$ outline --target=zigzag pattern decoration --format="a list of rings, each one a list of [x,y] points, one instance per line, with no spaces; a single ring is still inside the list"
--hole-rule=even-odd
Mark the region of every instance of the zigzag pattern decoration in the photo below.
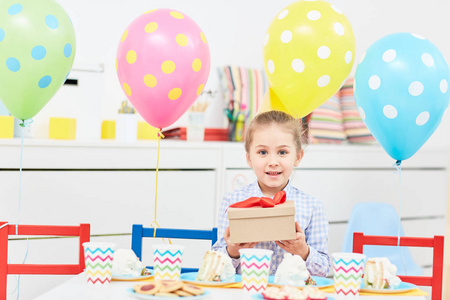
[[[256,260],[260,262],[264,260],[268,261],[269,263],[271,258],[272,257],[270,257],[266,255],[259,257],[255,255],[248,256],[244,254],[241,257],[241,259],[249,261],[254,260]]]
[[[268,282],[268,278],[270,266],[271,255],[251,255],[241,254],[241,262],[242,278],[243,288],[248,291],[252,291],[259,292],[265,290]]]
[[[103,277],[107,278],[106,277],[111,275],[111,271],[109,270],[107,270],[103,272],[99,270],[95,271],[96,272],[89,270],[85,273],[89,276],[89,275],[93,277]]]
[[[171,254],[169,255],[173,257],[177,255],[178,255],[182,256],[183,252],[179,250],[174,253],[170,250],[167,250],[162,252],[157,249],[156,249],[154,253],[154,255],[158,254],[160,256],[164,256],[168,254]]]
[[[342,294],[346,295],[346,296],[350,294],[355,295],[359,294],[359,291],[348,290],[348,291],[341,289],[337,289],[335,290],[337,295]]]
[[[363,271],[364,259],[355,259],[345,260],[341,258],[337,259],[333,257],[334,272],[335,270],[334,281],[335,291],[337,295],[355,295],[359,294],[359,290],[361,283],[361,279]]]
[[[93,250],[89,248],[86,248],[84,252],[84,253],[88,253],[89,252],[93,254],[100,252],[100,253],[107,254],[105,253],[110,252],[112,255],[114,252],[115,251],[111,248],[108,248],[104,250],[103,250],[99,248],[94,248]]]
[[[259,272],[258,272],[254,270],[249,270],[243,269],[241,273],[246,275],[249,276],[268,276],[269,274],[269,270],[268,268],[263,270]]]
[[[111,261],[113,260],[113,256],[107,255],[109,256],[103,257],[99,255],[95,256],[93,256],[88,255],[84,257],[86,258],[84,259],[92,261],[96,261],[100,260],[104,262],[107,261]]]
[[[180,250],[167,250],[161,251],[155,248],[154,255],[154,263],[155,279],[179,279],[180,275],[181,268],[182,256],[183,252]]]
[[[112,248],[100,249],[102,248],[92,248],[86,247],[84,253],[85,253],[86,267],[87,282],[94,285],[100,285],[111,281],[111,275],[112,263],[114,251]]]
[[[111,280],[109,277],[109,279],[107,278],[103,279],[103,280],[99,278],[91,279],[93,278],[89,278],[88,277],[87,282],[92,284],[97,285],[103,284],[108,282],[108,284]]]
[[[154,260],[154,261],[159,263],[162,264],[171,263],[169,264],[181,263],[181,258],[179,258],[179,257],[174,260],[172,260],[168,257],[163,260],[162,260],[158,257],[157,256]]]
[[[260,264],[253,263],[249,264],[244,261],[242,264],[242,267],[245,267],[249,269],[255,268],[259,269],[263,268],[264,269],[269,268],[270,263],[266,263]]]
[[[108,262],[105,264],[104,262],[100,263],[92,263],[88,262],[86,265],[86,268],[93,269],[99,268],[102,269],[108,268],[112,268],[112,263]]]

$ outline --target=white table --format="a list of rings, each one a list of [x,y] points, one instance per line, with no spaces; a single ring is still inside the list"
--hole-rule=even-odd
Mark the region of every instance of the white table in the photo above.
[[[89,286],[86,282],[85,274],[83,273],[72,278],[66,282],[50,290],[39,297],[35,298],[37,300],[61,300],[59,299],[69,300],[136,300],[137,298],[127,293],[127,289],[139,282],[119,281],[113,281],[106,287],[99,287]],[[204,299],[225,300],[244,300],[252,299],[250,295],[245,294],[241,289],[233,288],[209,288],[205,289],[212,293]],[[387,296],[361,296],[360,300],[386,300]],[[398,300],[425,300],[425,296],[401,296]]]

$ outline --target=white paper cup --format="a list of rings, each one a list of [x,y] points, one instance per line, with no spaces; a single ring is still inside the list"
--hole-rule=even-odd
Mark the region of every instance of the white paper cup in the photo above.
[[[185,247],[180,245],[170,244],[160,244],[153,246],[154,270],[154,276],[155,280],[179,280],[181,271],[181,265],[183,252]]]
[[[205,113],[203,112],[189,112],[188,115],[188,122],[186,135],[187,141],[204,141],[205,128],[204,121],[205,117]]]
[[[361,280],[363,272],[365,255],[361,254],[353,253],[339,252],[341,253],[333,253],[332,257],[334,273],[334,282],[335,292],[338,299],[354,299],[359,297],[359,292],[361,284]]]
[[[111,280],[111,275],[114,250],[116,246],[114,243],[94,242],[87,242],[83,243],[85,260],[85,271],[87,276],[87,280],[88,284],[97,285],[102,285],[109,284]]]
[[[240,256],[240,261],[242,280],[242,288],[250,294],[257,293],[264,291],[267,287],[270,269],[270,263],[273,252],[272,250],[249,248],[239,250]]]

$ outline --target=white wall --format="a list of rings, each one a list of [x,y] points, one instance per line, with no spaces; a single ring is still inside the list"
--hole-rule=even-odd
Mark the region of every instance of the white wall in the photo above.
[[[49,116],[62,115],[70,116],[76,114],[77,109],[67,111],[67,107],[81,106],[81,111],[90,109],[90,116],[76,115],[80,123],[95,123],[93,128],[99,128],[101,119],[113,119],[120,102],[125,98],[118,81],[115,69],[115,58],[118,42],[125,28],[140,14],[155,8],[173,8],[190,16],[203,30],[208,40],[211,54],[211,73],[206,89],[217,90],[219,85],[216,66],[231,65],[263,69],[262,48],[264,34],[271,21],[280,10],[294,1],[290,0],[121,0],[57,0],[66,10],[73,22],[76,34],[77,45],[74,69],[103,69],[104,73],[73,72],[71,76],[80,79],[80,88],[86,87],[88,92],[77,92],[83,95],[83,99],[71,99],[66,95],[73,94],[74,88],[64,86],[54,99],[35,117],[35,128],[39,129],[40,123],[44,123]],[[416,0],[335,0],[331,2],[340,7],[352,24],[357,44],[356,62],[358,62],[367,48],[378,39],[388,34],[396,32],[411,32],[424,36],[435,44],[446,57],[450,58],[450,41],[448,37],[450,2],[445,0],[422,1]],[[450,115],[448,111],[439,129],[429,140],[428,144],[450,146]],[[223,127],[226,123],[222,113],[224,103],[217,98],[207,112],[207,125],[214,127]],[[85,138],[95,138],[101,134],[97,130],[79,136]],[[186,116],[182,116],[174,126],[186,124]],[[45,127],[38,135],[46,135]],[[100,116],[100,120],[95,119],[94,115]],[[83,85],[83,80],[91,83]],[[352,74],[356,67],[355,63]]]

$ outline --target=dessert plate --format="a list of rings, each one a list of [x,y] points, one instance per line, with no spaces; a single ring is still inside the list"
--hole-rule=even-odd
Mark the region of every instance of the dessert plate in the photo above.
[[[311,285],[315,287],[322,288],[332,286],[334,285],[334,283],[333,279],[323,277],[311,276],[312,278],[316,283],[316,285]],[[274,283],[274,277],[276,276],[269,276],[269,285],[278,286],[282,286],[282,285]],[[298,287],[304,287],[308,285],[306,285],[295,285]]]
[[[153,277],[153,270],[147,270],[151,272],[150,273],[149,275],[133,276],[129,275],[121,275],[113,274],[111,278],[112,280],[119,281],[136,281],[148,279],[152,277]]]
[[[166,300],[171,297],[160,296],[148,295],[136,293],[133,288],[129,288],[125,291],[127,291],[127,293],[139,299],[156,300]],[[188,296],[182,298],[184,299],[201,299],[209,295],[212,292],[204,290],[206,291],[201,295],[193,296]]]
[[[198,272],[189,272],[187,273],[182,273],[180,276],[180,280],[191,283],[198,284],[204,286],[224,286],[230,284],[237,283],[242,281],[241,275],[235,275],[235,277],[234,281],[230,282],[225,282],[205,281],[197,281],[196,279]]]
[[[390,294],[401,293],[413,290],[417,288],[417,286],[411,283],[405,282],[401,282],[399,286],[397,288],[391,289],[380,289],[368,288],[364,288],[364,284],[362,281],[360,291],[362,292],[373,293],[386,294]]]

